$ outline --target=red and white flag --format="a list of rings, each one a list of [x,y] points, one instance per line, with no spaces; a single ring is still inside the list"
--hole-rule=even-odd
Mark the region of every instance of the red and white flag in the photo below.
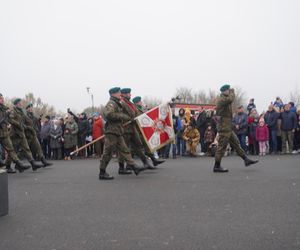
[[[136,121],[151,152],[153,152],[174,141],[175,139],[175,135],[173,127],[172,114],[171,110],[168,104],[164,104],[150,110],[136,118]]]

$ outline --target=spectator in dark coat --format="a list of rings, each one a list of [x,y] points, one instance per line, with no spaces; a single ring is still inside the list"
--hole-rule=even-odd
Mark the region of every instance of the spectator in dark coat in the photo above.
[[[293,141],[294,133],[297,127],[297,117],[295,113],[290,111],[290,105],[288,104],[287,103],[284,107],[284,112],[281,113],[281,117],[282,121],[281,125],[282,135],[282,152],[285,153],[291,153],[293,148]],[[287,147],[287,142],[288,144],[288,150]]]
[[[41,143],[43,151],[43,153],[46,159],[50,159],[51,157],[50,139],[50,130],[51,126],[50,121],[50,117],[46,115],[45,120],[41,128],[40,136],[41,138]]]
[[[251,98],[247,107],[248,115],[250,115],[250,114],[252,110],[252,109],[256,108],[256,105],[254,104],[254,100],[252,97],[252,100]]]
[[[257,143],[256,133],[256,129],[258,125],[259,121],[259,116],[256,109],[254,108],[253,108],[248,118],[248,130],[249,128],[248,135],[249,153],[253,155],[258,155],[259,151],[258,142]]]
[[[181,127],[177,133],[176,139],[177,143],[177,155],[185,155],[186,149],[186,144],[182,137],[184,131],[187,126],[185,119],[185,111],[182,107],[179,111],[179,115],[178,118],[180,119]]]
[[[72,115],[74,118],[74,119],[78,126],[78,146],[79,148],[85,145],[86,143],[86,138],[89,133],[91,130],[90,124],[85,113],[82,113],[78,116],[77,116],[72,112],[68,108],[68,113]],[[86,150],[81,150],[78,154],[78,156],[85,157],[86,155]]]
[[[278,152],[277,137],[277,127],[278,119],[280,115],[279,113],[275,111],[273,104],[269,105],[268,110],[264,116],[265,121],[267,126],[268,126],[269,132],[269,139],[270,153],[276,154]]]
[[[56,160],[61,160],[62,158],[62,153],[61,149],[62,145],[62,135],[63,133],[62,128],[60,124],[60,121],[56,119],[52,125],[51,124],[50,135],[50,144],[51,150],[53,154],[53,159]]]
[[[282,109],[284,105],[283,106],[283,102],[280,97],[276,97],[276,99],[274,103],[274,107],[275,107],[281,110]]]
[[[206,152],[205,141],[204,135],[207,127],[207,120],[206,111],[202,108],[204,107],[200,107],[199,110],[199,114],[196,121],[196,126],[200,134],[200,140],[201,148],[201,152],[205,153]]]
[[[241,146],[246,153],[247,151],[246,138],[248,127],[248,117],[244,110],[243,106],[240,106],[238,109],[238,113],[234,116],[233,121],[234,130],[236,134],[239,139]]]
[[[300,153],[300,109],[298,109],[297,112],[298,121],[297,123],[297,127],[295,131],[294,140],[294,152],[292,153]]]

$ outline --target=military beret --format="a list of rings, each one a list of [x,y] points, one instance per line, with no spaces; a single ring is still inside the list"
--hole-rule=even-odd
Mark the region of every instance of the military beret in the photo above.
[[[32,103],[28,103],[26,107],[27,110],[29,108],[34,106],[33,105]]]
[[[16,98],[13,102],[14,105],[16,105],[23,100],[19,99],[21,98]]]
[[[237,108],[240,109],[244,108],[243,107],[243,105],[241,105]]]
[[[226,92],[225,91],[230,89],[230,85],[226,84],[224,85],[220,88],[221,93],[222,92]]]
[[[132,93],[131,92],[131,88],[123,88],[122,90],[121,88],[121,93],[124,94]]]
[[[136,104],[137,103],[141,101],[143,99],[139,96],[137,96],[133,98],[132,101],[132,102]]]
[[[118,87],[113,87],[115,88],[111,88],[109,91],[109,94],[114,94],[120,92],[121,89]]]
[[[50,116],[48,115],[46,115],[45,118],[49,120],[50,120]]]
[[[3,96],[0,92],[0,97],[4,97]]]

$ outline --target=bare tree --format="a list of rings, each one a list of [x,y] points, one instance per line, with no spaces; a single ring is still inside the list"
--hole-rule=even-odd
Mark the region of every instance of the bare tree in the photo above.
[[[180,88],[176,90],[175,96],[179,96],[181,98],[181,102],[188,103],[192,103],[194,98],[193,99],[192,90],[191,88],[184,87],[180,87]]]
[[[290,96],[290,101],[295,103],[295,105],[296,107],[300,105],[300,93],[298,87],[296,88],[291,92],[290,91],[290,95],[289,98]]]
[[[147,96],[143,98],[142,101],[145,106],[149,109],[153,108],[161,104],[162,102],[162,100],[154,97],[147,97]]]

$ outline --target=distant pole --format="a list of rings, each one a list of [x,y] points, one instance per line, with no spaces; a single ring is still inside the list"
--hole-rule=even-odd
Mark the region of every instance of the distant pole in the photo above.
[[[91,96],[92,106],[92,111],[94,114],[94,98],[93,93],[90,92],[91,88],[90,87],[86,87],[87,91],[87,93]]]

